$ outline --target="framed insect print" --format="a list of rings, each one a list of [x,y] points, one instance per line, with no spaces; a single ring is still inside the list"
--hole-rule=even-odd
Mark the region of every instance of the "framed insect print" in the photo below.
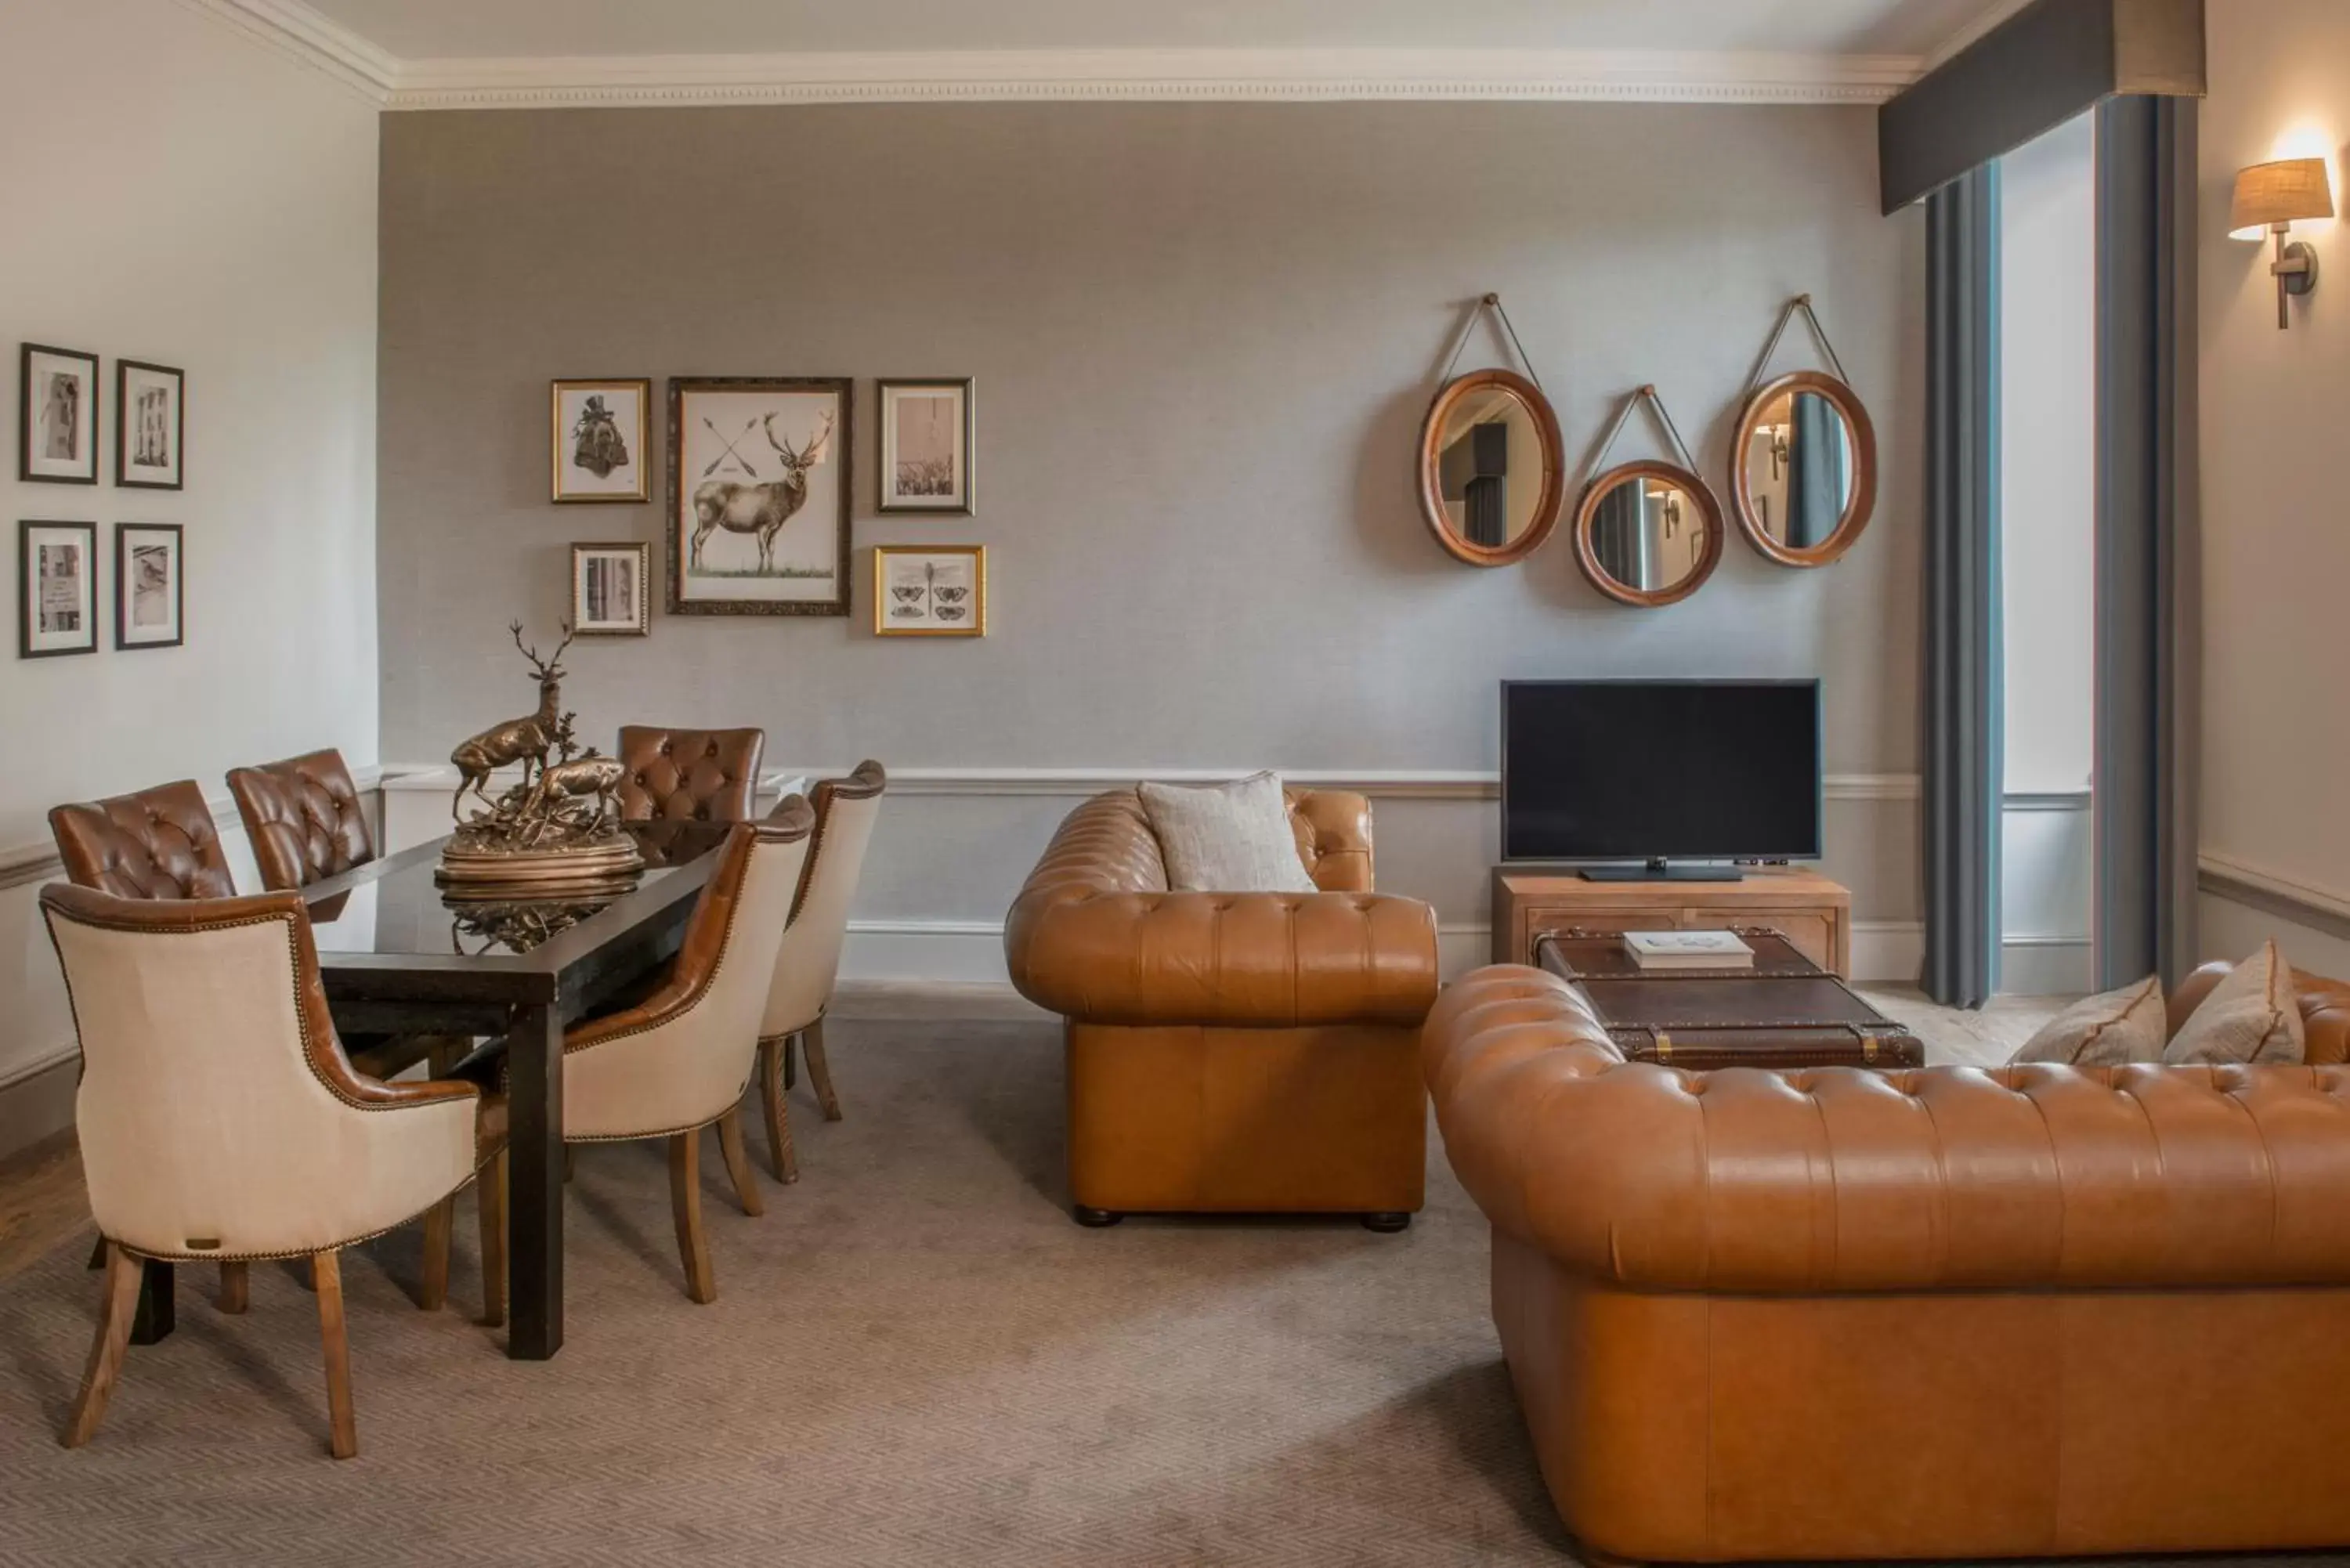
[[[185,375],[181,369],[118,358],[116,416],[116,483],[118,486],[177,491],[183,487],[184,406]]]
[[[184,598],[182,527],[175,524],[117,524],[115,529],[115,646],[119,650],[182,646],[182,642]]]
[[[556,503],[641,503],[649,499],[648,432],[651,383],[649,379],[606,380],[555,380],[551,382],[551,500]]]
[[[847,379],[671,379],[668,391],[667,607],[671,614],[846,615],[849,614],[852,382]]]
[[[877,545],[874,549],[874,630],[876,636],[983,637],[987,628],[986,555],[983,545]]]
[[[572,545],[572,625],[578,635],[645,637],[649,630],[648,583],[650,546],[639,542],[614,544],[577,543]]]
[[[879,413],[879,509],[884,513],[914,512],[970,514],[974,511],[972,462],[973,381],[963,379],[884,379],[878,383]]]
[[[95,652],[99,645],[95,616],[97,525],[93,523],[30,521],[20,522],[19,601],[19,655],[26,659]]]
[[[99,361],[96,355],[30,343],[22,344],[20,361],[20,403],[19,477],[21,481],[95,485],[99,479],[98,442]]]

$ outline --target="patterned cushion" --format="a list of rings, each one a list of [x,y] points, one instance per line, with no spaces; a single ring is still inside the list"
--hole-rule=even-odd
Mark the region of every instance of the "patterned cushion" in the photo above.
[[[2305,1060],[2306,1032],[2290,971],[2272,940],[2219,983],[2172,1039],[2161,1060],[2168,1064],[2300,1064]]]
[[[2045,1063],[2084,1066],[2113,1066],[2131,1063],[2153,1063],[2162,1061],[2167,1033],[2166,1002],[2158,976],[2076,1002],[2038,1031],[2011,1059],[2018,1063]]]
[[[1143,783],[1137,791],[1162,850],[1170,888],[1180,891],[1315,893],[1318,889],[1301,859],[1278,774],[1269,771],[1226,784],[1197,789]]]

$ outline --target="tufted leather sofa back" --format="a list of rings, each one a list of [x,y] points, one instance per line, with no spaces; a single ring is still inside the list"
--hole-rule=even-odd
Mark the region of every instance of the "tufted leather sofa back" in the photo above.
[[[360,794],[338,750],[328,749],[263,765],[232,770],[227,777],[265,888],[273,891],[294,890],[375,859],[376,849]]]
[[[679,730],[631,725],[619,730],[618,754],[625,768],[618,795],[623,820],[743,821],[752,818],[764,732],[755,728],[707,731]]]
[[[74,884],[130,899],[226,898],[236,894],[215,826],[198,784],[185,779],[130,794],[52,808],[48,818],[67,876]]]

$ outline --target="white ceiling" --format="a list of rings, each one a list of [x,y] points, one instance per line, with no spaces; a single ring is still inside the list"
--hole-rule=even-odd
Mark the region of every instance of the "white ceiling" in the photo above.
[[[400,60],[630,56],[1119,49],[1515,49],[1929,56],[1998,5],[1995,0],[308,0],[309,8]]]

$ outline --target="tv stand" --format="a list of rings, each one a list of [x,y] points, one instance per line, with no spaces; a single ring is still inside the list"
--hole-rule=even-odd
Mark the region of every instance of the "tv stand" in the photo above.
[[[1651,857],[1643,866],[1607,865],[1582,867],[1577,875],[1586,881],[1612,884],[1665,882],[1740,883],[1746,878],[1743,869],[1699,865],[1672,865],[1661,857]]]
[[[1776,930],[1814,964],[1850,979],[1851,895],[1846,888],[1815,871],[1800,867],[1748,867],[1741,882],[1718,880],[1731,868],[1686,868],[1714,880],[1649,880],[1641,867],[1625,867],[1637,880],[1591,880],[1575,867],[1504,865],[1493,867],[1492,888],[1492,957],[1497,963],[1533,964],[1534,939],[1544,931],[1575,929],[1599,933],[1632,930],[1715,929],[1760,927]]]

